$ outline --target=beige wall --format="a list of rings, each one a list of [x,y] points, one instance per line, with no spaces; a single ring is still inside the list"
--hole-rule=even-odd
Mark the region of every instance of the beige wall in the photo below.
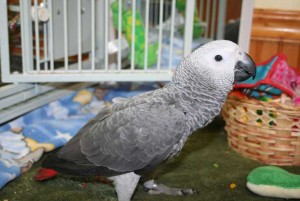
[[[277,9],[294,10],[300,10],[300,0],[255,0],[255,8],[273,9]]]

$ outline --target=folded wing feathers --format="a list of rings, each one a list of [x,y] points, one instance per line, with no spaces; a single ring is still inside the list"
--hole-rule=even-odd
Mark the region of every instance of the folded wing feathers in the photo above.
[[[96,121],[98,125],[94,127],[81,138],[81,150],[86,156],[88,160],[99,166],[103,166],[113,170],[122,172],[129,171],[133,171],[144,167],[153,161],[156,163],[161,162],[166,159],[171,151],[173,145],[179,141],[183,131],[184,124],[182,116],[172,103],[164,102],[166,97],[162,96],[152,102],[146,99],[136,100],[130,100],[119,103],[113,104],[110,114],[104,120]]]

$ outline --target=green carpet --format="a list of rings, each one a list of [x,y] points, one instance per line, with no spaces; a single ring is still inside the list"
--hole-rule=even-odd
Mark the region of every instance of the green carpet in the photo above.
[[[254,194],[246,188],[246,179],[249,172],[255,168],[264,165],[241,156],[228,147],[226,134],[224,130],[224,122],[218,119],[207,127],[194,133],[187,142],[184,148],[179,156],[158,167],[156,173],[156,179],[158,183],[162,183],[174,187],[183,187],[196,189],[197,193],[192,195],[184,196],[148,195],[143,189],[141,183],[137,188],[132,200],[137,201],[271,201],[275,200],[280,201],[280,199],[261,197]],[[44,182],[38,182],[34,181],[33,177],[41,164],[37,162],[31,170],[22,176],[6,185],[0,192],[0,201],[67,201],[95,201],[99,200],[108,201],[117,200],[113,187],[95,181],[89,178],[88,182],[81,180],[73,180],[65,178],[58,178]],[[293,173],[300,174],[300,167],[284,167],[284,169]],[[229,185],[233,183],[236,184],[236,188],[231,189]]]

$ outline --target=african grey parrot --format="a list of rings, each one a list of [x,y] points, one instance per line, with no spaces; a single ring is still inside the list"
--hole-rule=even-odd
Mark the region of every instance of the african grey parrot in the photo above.
[[[89,122],[64,146],[54,154],[48,156],[43,162],[43,169],[36,176],[37,180],[49,179],[46,173],[53,172],[52,176],[58,173],[86,176],[97,175],[105,176],[114,182],[119,201],[126,201],[130,200],[140,178],[144,173],[151,170],[171,157],[178,155],[189,135],[197,129],[205,126],[212,121],[215,116],[219,114],[221,108],[229,92],[235,82],[242,81],[251,77],[255,78],[256,66],[252,59],[235,44],[225,40],[220,40],[207,43],[196,50],[184,59],[177,68],[170,82],[163,88],[138,95],[131,98],[118,100],[110,106],[103,108],[96,117]]]

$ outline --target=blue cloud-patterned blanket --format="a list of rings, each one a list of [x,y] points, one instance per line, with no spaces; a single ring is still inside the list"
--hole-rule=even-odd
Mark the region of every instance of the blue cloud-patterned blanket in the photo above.
[[[77,132],[87,121],[95,116],[101,107],[112,102],[112,99],[116,97],[128,97],[136,95],[140,93],[155,89],[159,87],[156,83],[149,83],[145,85],[139,85],[128,83],[121,83],[115,86],[107,87],[101,85],[89,88],[82,89],[58,100],[52,102],[42,107],[36,109],[12,121],[0,126],[0,189],[10,181],[26,172],[31,168],[33,163],[39,160],[43,153],[53,150],[63,145],[74,136]]]

